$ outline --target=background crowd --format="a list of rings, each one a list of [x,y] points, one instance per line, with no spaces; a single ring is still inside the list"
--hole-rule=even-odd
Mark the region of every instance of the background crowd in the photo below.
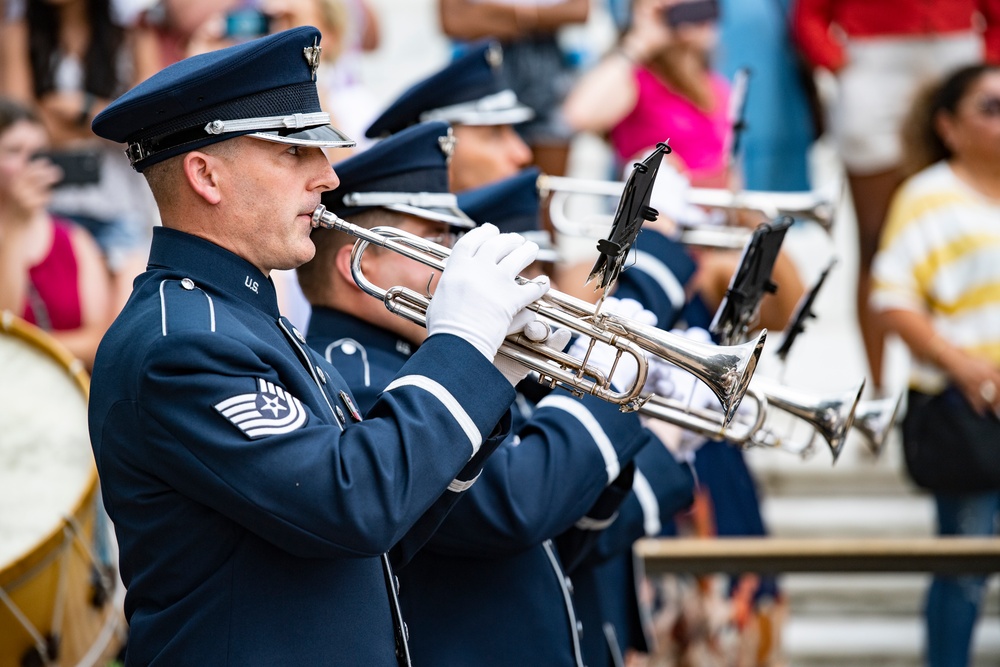
[[[532,116],[485,124],[450,121],[461,146],[479,151],[476,160],[451,164],[451,189],[459,193],[515,176],[530,165],[549,175],[578,175],[576,148],[596,138],[601,146],[600,179],[618,180],[659,141],[671,140],[662,178],[676,186],[658,196],[667,234],[689,221],[754,225],[763,218],[726,219],[676,204],[688,188],[802,192],[823,186],[810,171],[810,155],[821,136],[835,148],[858,224],[857,320],[867,362],[867,396],[881,396],[896,390],[885,378],[883,349],[886,333],[897,334],[913,355],[909,403],[924,406],[942,394],[955,399],[937,412],[911,412],[904,430],[909,464],[914,467],[911,443],[957,418],[971,441],[993,436],[992,414],[1000,407],[1000,156],[1000,73],[986,63],[1000,61],[1000,1],[977,0],[865,2],[861,0],[721,0],[717,3],[668,0],[438,0],[438,32],[399,40],[427,47],[400,61],[383,13],[413,9],[371,0],[0,0],[0,306],[49,331],[90,368],[101,337],[129,296],[133,279],[144,269],[157,210],[142,176],[132,171],[120,145],[95,137],[90,124],[112,99],[179,59],[296,26],[315,25],[324,35],[318,83],[324,108],[358,146],[329,152],[332,163],[361,153],[395,130],[384,110],[393,97],[490,38],[501,43],[503,75]],[[705,494],[677,526],[700,534],[765,534],[752,479],[736,448],[709,442],[694,459]],[[928,598],[928,665],[966,665],[984,578],[936,578]],[[935,494],[941,534],[996,534],[1000,491],[991,480],[974,486],[915,480]],[[740,253],[733,251],[697,250],[684,321],[704,328],[724,296]],[[785,327],[805,287],[793,261],[783,253],[775,265],[775,281],[783,288],[763,302],[760,324],[778,332]],[[548,225],[560,255],[551,268],[561,290],[591,298],[581,285],[593,261]],[[776,582],[734,578],[728,597],[763,616],[782,598]],[[273,273],[284,313],[305,331],[310,312],[293,273]],[[971,412],[955,418],[953,404],[964,400]],[[684,17],[685,4],[709,13]],[[759,664],[774,658],[757,645]],[[737,82],[749,71],[747,90]]]

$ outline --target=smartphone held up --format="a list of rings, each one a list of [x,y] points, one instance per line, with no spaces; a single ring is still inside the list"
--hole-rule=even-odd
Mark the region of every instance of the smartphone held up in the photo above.
[[[662,16],[665,23],[672,28],[688,24],[697,24],[716,21],[719,17],[719,9],[718,0],[687,0],[672,5],[664,9]]]

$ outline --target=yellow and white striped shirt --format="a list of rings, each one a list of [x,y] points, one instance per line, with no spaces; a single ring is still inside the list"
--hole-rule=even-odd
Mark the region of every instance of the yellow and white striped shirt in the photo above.
[[[958,179],[947,162],[939,162],[918,173],[903,184],[893,199],[873,267],[873,287],[869,303],[875,311],[905,309],[929,314],[939,334],[960,348],[1000,364],[1000,202],[986,198]],[[909,386],[925,392],[935,393],[943,389],[947,379],[939,369],[914,358]]]

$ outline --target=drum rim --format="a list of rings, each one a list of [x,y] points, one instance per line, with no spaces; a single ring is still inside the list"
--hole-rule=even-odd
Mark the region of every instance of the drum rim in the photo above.
[[[0,332],[10,334],[27,342],[63,367],[80,390],[85,402],[89,399],[90,378],[83,363],[56,339],[45,331],[4,309],[0,314]],[[73,542],[64,535],[70,520],[64,518],[55,524],[53,528],[21,555],[5,564],[0,563],[0,586],[9,591],[11,586],[23,580],[34,572],[35,568],[45,564],[53,551],[59,551],[61,542],[67,542],[61,548],[68,548]],[[99,487],[96,466],[91,458],[84,489],[77,501],[67,511],[66,517],[79,518],[90,502],[94,502]]]

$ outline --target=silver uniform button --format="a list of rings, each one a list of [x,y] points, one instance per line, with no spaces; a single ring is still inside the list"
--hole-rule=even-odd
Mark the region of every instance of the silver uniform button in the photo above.
[[[195,284],[193,280],[189,278],[183,278],[181,281],[181,285],[183,289],[191,291],[195,288]]]
[[[294,328],[293,327],[293,332],[295,336],[302,344],[306,344],[306,340],[304,336],[298,329]]]
[[[408,626],[406,622],[402,622],[403,638],[404,641],[408,642],[409,640],[409,635]]]
[[[346,355],[353,355],[357,350],[356,346],[352,343],[346,342],[341,345],[341,351]]]
[[[323,384],[327,384],[327,377],[325,373],[322,368],[317,365],[315,369],[320,380]]]
[[[574,592],[574,588],[571,580],[568,576],[564,577],[564,578],[567,590],[571,594],[575,593]]]
[[[576,627],[578,636],[582,636],[583,632],[583,625],[582,621],[578,620],[577,619]]]

